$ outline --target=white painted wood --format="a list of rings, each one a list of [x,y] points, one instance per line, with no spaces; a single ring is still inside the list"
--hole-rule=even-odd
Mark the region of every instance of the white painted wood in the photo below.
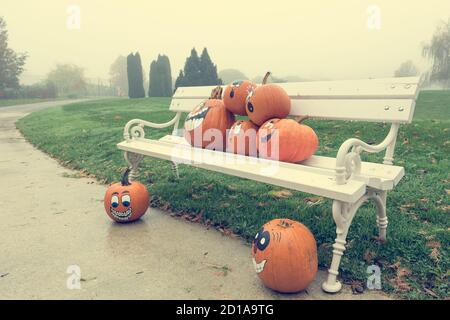
[[[333,177],[311,172],[300,170],[294,167],[280,166],[280,162],[248,157],[234,154],[201,149],[179,144],[164,143],[164,142],[152,140],[133,140],[121,142],[117,145],[119,149],[128,152],[141,154],[175,162],[188,164],[193,166],[253,180],[280,186],[337,200],[353,203],[362,197],[366,191],[366,186],[364,182],[353,180],[344,185],[337,185]]]
[[[367,162],[362,162],[361,167],[361,171],[357,176],[353,176],[352,179],[364,182],[369,187],[381,190],[392,190],[404,176],[404,169],[403,167]],[[279,165],[286,168],[294,170],[300,170],[313,173],[325,175],[334,179],[335,175],[336,162],[336,158],[319,156],[312,156],[311,158],[298,164],[280,162]],[[167,135],[158,140],[170,144],[179,144],[189,146],[187,142],[183,137]],[[261,163],[268,160],[260,159]]]
[[[287,91],[291,98],[292,106],[290,115],[294,116],[303,115],[308,115],[313,118],[336,120],[345,120],[410,123],[414,113],[415,101],[418,94],[419,77],[414,77],[402,78],[361,80],[341,81],[327,81],[288,83],[278,84]],[[186,87],[178,88],[172,99],[170,110],[181,112],[189,112],[195,107],[208,98],[214,86],[207,86],[203,87]]]
[[[404,78],[369,79],[355,80],[327,81],[300,82],[284,83],[277,84],[286,90],[286,91],[291,98],[312,99],[403,99],[416,99],[420,77],[406,77]],[[172,98],[194,98],[205,99],[209,97],[214,86],[204,86],[202,87],[179,87]]]
[[[414,111],[414,100],[394,99],[376,100],[302,100],[293,99],[292,101],[290,116],[308,115],[312,118],[336,120],[350,120],[380,122],[388,122],[411,123]],[[170,106],[170,110],[178,112],[189,112],[205,100],[201,99],[173,99]]]

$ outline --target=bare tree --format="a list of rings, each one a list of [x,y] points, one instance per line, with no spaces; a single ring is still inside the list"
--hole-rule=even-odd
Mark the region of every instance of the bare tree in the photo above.
[[[432,38],[431,42],[423,46],[423,56],[431,60],[433,64],[430,73],[430,81],[435,81],[440,82],[447,86],[450,86],[450,19],[446,22],[442,22],[437,28]]]

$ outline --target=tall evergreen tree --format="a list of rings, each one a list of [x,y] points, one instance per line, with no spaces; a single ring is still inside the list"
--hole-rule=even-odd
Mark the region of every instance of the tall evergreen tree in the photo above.
[[[201,55],[200,60],[200,68],[202,81],[202,85],[221,85],[222,83],[221,79],[219,79],[217,72],[217,66],[213,64],[213,63],[208,53],[207,48],[204,48]]]
[[[127,57],[127,74],[128,78],[129,96],[131,98],[140,98],[145,97],[145,92],[143,84],[143,74],[141,61],[140,54],[137,52],[136,54],[130,53]]]
[[[171,73],[170,62],[167,56],[163,55],[158,55],[158,59],[151,62],[149,76],[150,76],[149,87],[149,91],[147,95],[157,97],[168,97],[172,95],[172,82]]]
[[[217,74],[217,66],[213,64],[213,63],[208,53],[206,47],[203,51],[201,57],[199,57],[195,48],[191,49],[191,54],[186,60],[184,68],[184,72],[180,70],[179,75],[175,83],[175,89],[181,86],[192,86],[215,85],[219,85],[223,83]]]

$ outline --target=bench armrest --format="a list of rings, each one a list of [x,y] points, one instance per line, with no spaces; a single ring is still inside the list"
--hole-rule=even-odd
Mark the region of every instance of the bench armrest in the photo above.
[[[156,129],[165,128],[174,125],[177,127],[180,119],[181,114],[179,111],[174,117],[174,118],[169,121],[165,123],[156,123],[140,119],[134,119],[129,121],[125,126],[123,135],[125,140],[128,141],[133,138],[145,138],[145,133],[144,128],[145,126],[153,128],[158,128]]]
[[[338,151],[336,159],[336,183],[340,185],[345,184],[352,174],[359,174],[361,165],[360,153],[363,151],[371,153],[377,153],[386,150],[386,154],[384,158],[384,164],[392,165],[393,156],[399,125],[398,123],[393,123],[385,139],[380,143],[376,145],[371,145],[366,143],[359,139],[353,138],[346,140],[341,146]]]

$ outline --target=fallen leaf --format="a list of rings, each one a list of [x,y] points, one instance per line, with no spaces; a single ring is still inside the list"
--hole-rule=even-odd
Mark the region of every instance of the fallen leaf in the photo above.
[[[436,298],[439,298],[439,296],[431,290],[427,288],[424,288],[424,291],[428,293],[430,295]]]
[[[441,247],[441,243],[438,241],[431,241],[427,242],[426,246],[429,248],[439,248]]]
[[[415,206],[415,204],[408,203],[410,204],[405,204],[400,206],[400,210],[403,212],[408,211],[407,209],[414,208]]]
[[[364,262],[365,260],[367,264],[368,262],[368,264],[372,262],[372,261],[376,255],[373,251],[367,250],[366,250],[363,256]]]
[[[193,194],[191,195],[193,199],[200,199],[201,197],[202,196],[195,194]]]
[[[446,205],[448,206],[442,207],[442,209],[445,213],[446,212],[450,211],[450,205]]]
[[[427,198],[422,198],[418,201],[425,203],[429,202],[429,199]]]
[[[303,199],[307,204],[308,206],[312,206],[317,205],[323,201],[323,198],[321,197],[308,197]]]
[[[445,189],[446,194],[449,195],[450,195],[450,189]]]
[[[230,203],[224,203],[220,206],[223,208],[227,208],[231,206]]]
[[[440,254],[439,249],[437,248],[433,248],[430,254],[429,253],[430,258],[432,258],[437,264],[440,260],[439,256]]]
[[[409,144],[409,142],[408,138],[404,138],[403,141],[403,145]]]
[[[277,191],[273,190],[268,193],[268,194],[273,197],[280,198],[287,198],[293,195],[292,194],[289,190],[281,190]]]

